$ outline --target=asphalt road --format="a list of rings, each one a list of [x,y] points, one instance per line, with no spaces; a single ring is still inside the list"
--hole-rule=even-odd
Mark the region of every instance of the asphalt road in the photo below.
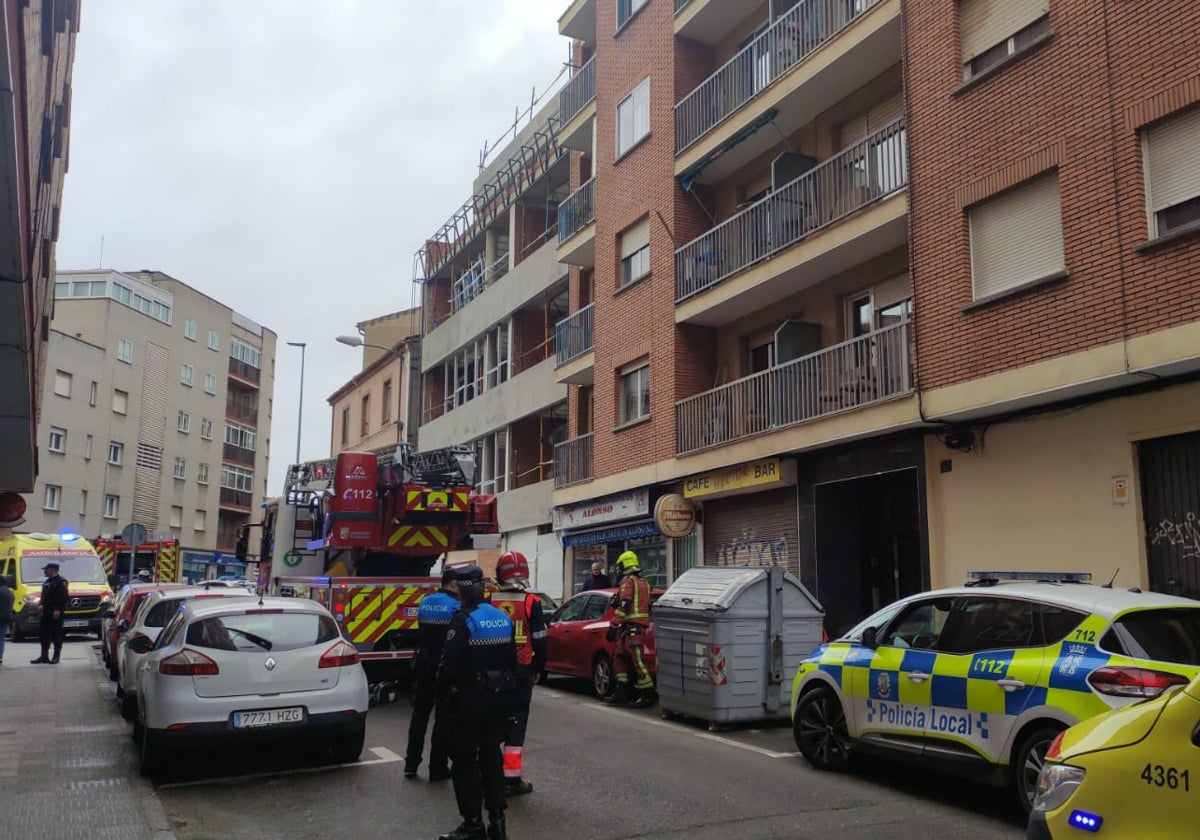
[[[555,679],[536,690],[526,749],[526,778],[535,783],[535,792],[510,802],[508,831],[513,840],[623,840],[627,838],[666,840],[857,838],[1023,838],[1023,823],[1006,792],[899,765],[875,767],[851,775],[815,772],[797,755],[788,726],[710,733],[703,725],[663,721],[657,709],[633,711],[604,707],[575,682]],[[426,782],[424,765],[416,781],[402,778],[409,709],[406,694],[397,702],[370,711],[366,751],[358,765],[327,767],[302,754],[226,755],[182,761],[177,773],[158,787],[158,794],[179,840],[250,840],[316,838],[431,840],[459,823],[450,783]]]

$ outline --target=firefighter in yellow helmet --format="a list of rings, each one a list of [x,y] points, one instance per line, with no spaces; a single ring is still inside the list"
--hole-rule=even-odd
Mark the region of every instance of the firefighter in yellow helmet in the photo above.
[[[641,577],[639,559],[634,551],[626,551],[617,558],[618,572],[621,576],[617,597],[618,603],[606,635],[608,641],[615,642],[614,653],[615,691],[604,701],[611,705],[626,705],[636,708],[651,706],[655,701],[653,681],[645,662],[643,652],[643,642],[650,623],[649,611],[650,593],[649,584]],[[634,684],[630,693],[630,681]]]

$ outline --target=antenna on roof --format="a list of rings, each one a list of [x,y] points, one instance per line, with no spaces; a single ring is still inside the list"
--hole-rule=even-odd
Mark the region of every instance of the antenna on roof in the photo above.
[[[1107,583],[1102,586],[1102,588],[1112,588],[1116,577],[1120,570],[1118,566],[1112,577]]]

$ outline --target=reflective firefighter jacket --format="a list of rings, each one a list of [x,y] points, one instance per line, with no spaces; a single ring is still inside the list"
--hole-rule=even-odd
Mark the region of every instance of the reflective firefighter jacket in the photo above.
[[[624,576],[619,584],[618,595],[618,604],[611,620],[611,625],[618,628],[630,624],[648,628],[650,622],[649,612],[650,600],[650,586],[638,573]]]
[[[540,599],[536,595],[518,588],[509,589],[505,588],[493,593],[491,597],[492,605],[504,612],[513,621],[518,663],[524,667],[530,667],[536,673],[544,673],[546,661],[546,644],[547,634],[546,623]]]

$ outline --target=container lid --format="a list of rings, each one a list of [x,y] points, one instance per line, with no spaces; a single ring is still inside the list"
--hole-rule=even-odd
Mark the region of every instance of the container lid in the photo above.
[[[706,610],[728,610],[747,588],[766,578],[768,571],[767,567],[695,567],[681,575],[658,600],[656,607],[660,609],[665,607],[681,609]]]

